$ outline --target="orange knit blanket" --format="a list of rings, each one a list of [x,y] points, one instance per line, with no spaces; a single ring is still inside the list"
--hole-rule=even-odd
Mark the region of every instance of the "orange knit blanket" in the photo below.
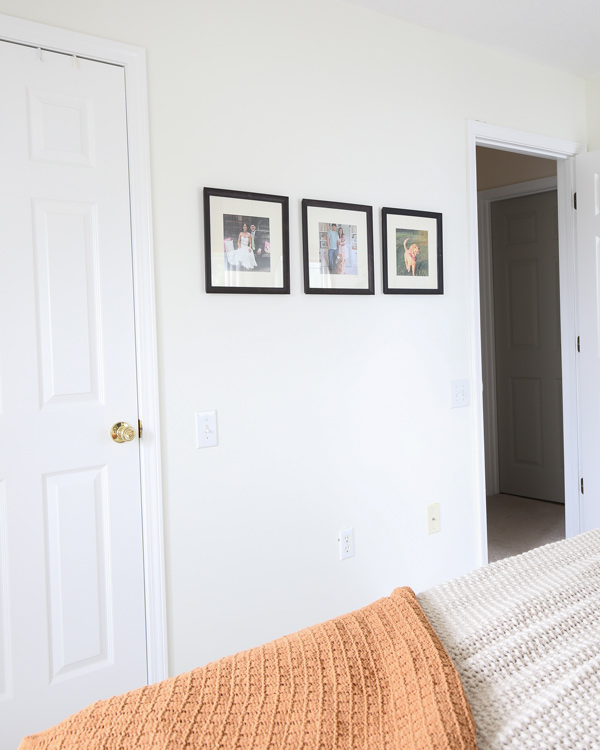
[[[24,739],[20,750],[178,750],[191,749],[254,750],[303,748],[364,750],[428,748],[476,750],[474,721],[456,670],[409,587],[399,589],[365,608],[164,681],[89,706],[51,729]]]

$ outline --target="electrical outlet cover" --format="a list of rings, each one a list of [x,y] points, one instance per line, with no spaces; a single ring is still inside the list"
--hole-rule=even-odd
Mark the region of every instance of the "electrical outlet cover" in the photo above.
[[[457,408],[470,406],[470,379],[461,379],[459,380],[454,380],[450,381],[451,388],[450,401],[451,408]]]
[[[354,556],[354,533],[352,527],[339,531],[339,547],[340,561]]]

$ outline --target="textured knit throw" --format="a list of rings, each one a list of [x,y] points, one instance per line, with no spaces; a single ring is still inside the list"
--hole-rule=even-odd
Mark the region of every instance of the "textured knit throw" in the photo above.
[[[423,613],[411,589],[403,588],[367,607],[165,681],[91,705],[50,730],[24,739],[21,750],[139,750],[150,748],[165,750],[203,749],[242,750],[276,748],[391,750],[429,749],[476,750],[475,729],[471,712],[454,666]]]
[[[418,599],[453,660],[460,675],[476,721],[479,750],[600,750],[600,528],[587,533],[491,564],[419,595]]]

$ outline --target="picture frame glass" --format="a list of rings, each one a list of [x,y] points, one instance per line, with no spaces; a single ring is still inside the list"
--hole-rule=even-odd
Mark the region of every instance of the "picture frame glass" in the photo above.
[[[436,290],[440,287],[438,252],[438,219],[434,216],[423,216],[407,214],[389,213],[386,217],[386,231],[387,241],[386,256],[388,288],[406,290]]]
[[[368,214],[364,211],[338,207],[307,205],[306,210],[307,236],[304,249],[307,254],[308,284],[310,289],[362,291],[368,289],[370,284],[369,241]]]
[[[212,288],[257,290],[266,288],[283,289],[285,285],[284,234],[282,204],[278,202],[210,194],[209,199],[210,241],[210,284]]]

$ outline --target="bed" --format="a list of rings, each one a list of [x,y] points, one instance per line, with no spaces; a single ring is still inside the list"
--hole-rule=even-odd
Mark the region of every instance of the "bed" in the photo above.
[[[502,560],[420,594],[418,600],[432,626],[442,641],[458,672],[475,718],[479,750],[542,748],[594,750],[600,747],[600,528],[567,540],[544,546],[521,555]]]
[[[600,747],[600,529],[493,564],[415,596],[406,586],[362,609],[151,686],[96,703],[49,730],[22,740],[21,750],[108,750],[210,748],[229,750],[280,748],[422,749],[487,750],[514,748],[551,748],[593,750]]]

